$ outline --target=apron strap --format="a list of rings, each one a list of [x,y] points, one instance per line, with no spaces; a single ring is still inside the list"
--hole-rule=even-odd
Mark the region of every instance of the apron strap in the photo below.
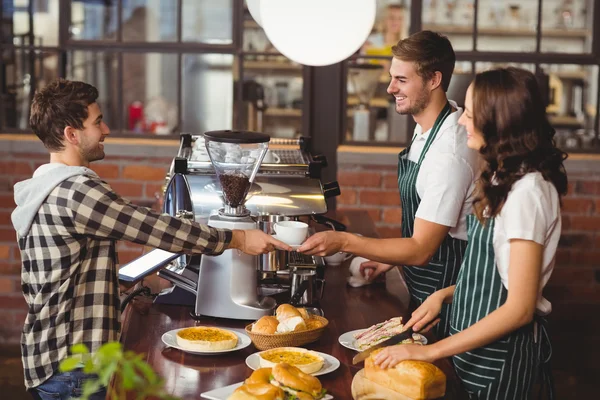
[[[541,380],[540,389],[538,398],[543,399],[542,395],[546,392],[546,398],[550,400],[555,400],[555,387],[553,377],[551,371],[550,361],[552,354],[552,348],[547,329],[548,323],[546,317],[536,316],[534,320],[534,337],[537,343],[538,351],[538,360],[540,364]]]

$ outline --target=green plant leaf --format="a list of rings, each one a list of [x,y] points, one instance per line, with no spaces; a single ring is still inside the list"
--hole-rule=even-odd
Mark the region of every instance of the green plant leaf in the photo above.
[[[71,371],[75,369],[79,366],[81,361],[79,358],[69,357],[60,362],[59,369],[62,372],[67,372]]]
[[[123,386],[126,390],[130,390],[133,389],[136,385],[136,372],[132,365],[129,363],[124,363],[123,362],[122,367]]]
[[[100,347],[98,350],[98,356],[107,359],[113,360],[117,358],[120,359],[123,357],[122,350],[122,344],[118,342],[108,342]]]
[[[136,360],[135,363],[135,367],[141,371],[145,378],[148,383],[152,384],[157,383],[159,379],[158,378],[156,374],[150,366],[145,361],[141,360]]]
[[[85,344],[79,343],[80,344],[76,344],[71,347],[71,353],[74,354],[89,354],[89,350],[87,346]]]
[[[84,364],[83,371],[86,375],[87,374],[97,373],[95,366],[92,359],[90,358],[88,358],[85,362]]]
[[[79,400],[86,400],[92,395],[98,391],[102,386],[100,382],[96,379],[92,379],[84,382],[83,387],[82,394],[82,398]]]
[[[99,376],[100,381],[103,385],[108,386],[113,375],[117,370],[118,365],[118,361],[112,361],[103,367],[103,368],[96,372]]]

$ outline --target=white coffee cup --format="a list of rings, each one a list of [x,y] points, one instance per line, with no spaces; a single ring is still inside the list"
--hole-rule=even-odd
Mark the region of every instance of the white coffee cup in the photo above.
[[[262,162],[264,163],[271,164],[275,163],[278,164],[281,162],[281,159],[279,155],[273,152],[269,151],[268,150],[264,157]]]
[[[324,257],[327,265],[336,266],[341,265],[341,263],[347,260],[352,257],[352,254],[351,254],[344,252],[337,252],[337,253]]]
[[[308,232],[308,224],[303,222],[295,221],[281,221],[276,223],[273,227],[275,232],[278,239],[287,244],[292,245],[299,245],[303,243],[307,236]]]

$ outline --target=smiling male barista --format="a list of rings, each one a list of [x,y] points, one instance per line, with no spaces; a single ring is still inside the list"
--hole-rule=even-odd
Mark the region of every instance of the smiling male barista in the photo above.
[[[398,181],[402,210],[402,238],[373,239],[342,232],[322,232],[309,237],[298,251],[312,255],[329,255],[339,251],[349,252],[372,260],[361,265],[361,271],[371,280],[392,268],[391,264],[403,266],[404,277],[410,292],[413,307],[420,305],[430,294],[445,287],[455,284],[466,246],[466,217],[471,211],[471,196],[474,186],[477,154],[466,146],[466,132],[457,122],[463,110],[447,99],[446,94],[455,64],[455,55],[451,44],[446,37],[432,31],[420,31],[392,46],[393,57],[390,68],[391,81],[387,91],[395,97],[397,113],[412,115],[417,125],[410,145],[398,155]],[[447,337],[450,307],[444,305],[440,317],[442,322],[435,328],[439,338]]]

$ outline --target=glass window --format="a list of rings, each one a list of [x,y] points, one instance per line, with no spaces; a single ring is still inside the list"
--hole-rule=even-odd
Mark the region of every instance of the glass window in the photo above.
[[[71,20],[70,33],[73,40],[116,40],[117,22],[117,2],[86,1],[73,0],[71,3]]]
[[[118,95],[119,89],[117,75],[118,55],[114,53],[107,53],[87,51],[73,51],[68,54],[67,71],[67,79],[82,81],[90,84],[96,87],[99,93],[98,103],[103,113],[103,119],[110,128],[115,132],[122,126],[119,124]]]
[[[123,41],[153,42],[164,41],[177,41],[177,2],[170,0],[124,0],[122,3],[122,35]]]
[[[536,41],[538,6],[538,1],[504,2],[493,0],[478,0],[478,29],[477,50],[491,52],[536,52]]]
[[[233,5],[232,0],[183,0],[182,5],[182,37],[183,41],[194,42],[200,42],[212,44],[232,44],[233,30]]]
[[[59,0],[32,1],[32,25],[30,28],[30,17],[29,0],[16,0],[9,2],[2,2],[3,12],[3,30],[5,41],[10,44],[12,38],[15,44],[21,44],[40,46],[54,46],[58,45],[58,40]]]
[[[29,130],[29,112],[32,97],[36,90],[42,88],[49,82],[58,77],[58,54],[51,52],[12,50],[5,50],[2,55],[3,68],[1,69],[6,87],[2,100],[3,109],[0,113],[3,119],[2,123],[3,127]]]
[[[212,130],[231,129],[233,120],[233,99],[234,89],[233,68],[234,56],[230,54],[184,54],[182,58],[181,72],[182,76],[182,132],[201,133]]]
[[[592,43],[594,24],[593,25],[594,4],[594,0],[570,0],[566,1],[562,1],[554,6],[544,4],[543,7],[541,52],[578,53],[590,53],[592,48]]]
[[[122,93],[123,111],[122,130],[130,132],[153,135],[166,135],[178,132],[178,82],[177,78],[178,62],[178,57],[172,54],[150,53],[123,53],[122,85],[120,89]]]
[[[473,50],[473,32],[474,10],[474,4],[473,0],[424,0],[422,6],[422,17],[423,29],[435,31],[448,36],[452,44],[455,51],[469,51]]]
[[[594,138],[596,134],[593,129],[595,123],[598,98],[598,65],[587,66],[568,64],[542,64],[541,67],[548,79],[548,102],[547,111],[551,121],[557,131],[557,143],[566,151],[576,149],[588,149],[592,147]]]
[[[410,2],[401,2],[390,0],[377,0],[377,8],[376,19],[371,33],[360,50],[360,54],[373,56],[384,55],[391,55],[391,48],[402,39],[408,36],[410,26]]]

